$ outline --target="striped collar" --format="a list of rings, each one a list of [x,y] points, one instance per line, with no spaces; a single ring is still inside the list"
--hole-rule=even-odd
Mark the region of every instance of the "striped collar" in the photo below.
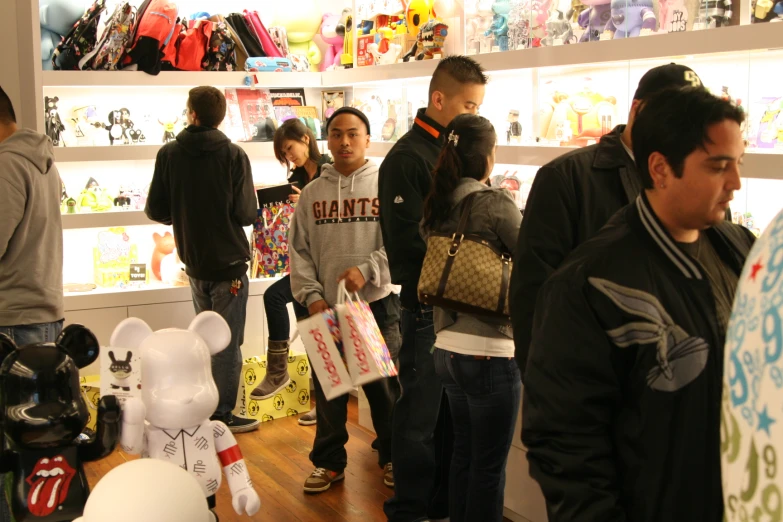
[[[683,274],[686,278],[690,279],[703,280],[704,276],[700,267],[697,262],[679,248],[674,240],[660,222],[652,209],[644,191],[637,198],[635,203],[643,226],[662,251],[670,260]]]

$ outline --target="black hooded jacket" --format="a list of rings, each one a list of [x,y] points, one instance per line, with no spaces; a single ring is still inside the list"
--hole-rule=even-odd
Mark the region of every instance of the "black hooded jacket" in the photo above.
[[[254,224],[257,214],[257,204],[250,163],[246,153],[217,129],[191,125],[177,136],[176,141],[164,145],[157,154],[155,169],[144,213],[152,220],[172,226],[179,256],[185,265],[187,274],[196,279],[211,281],[223,281],[237,278],[247,271],[247,261],[251,258],[249,241],[242,227]]]

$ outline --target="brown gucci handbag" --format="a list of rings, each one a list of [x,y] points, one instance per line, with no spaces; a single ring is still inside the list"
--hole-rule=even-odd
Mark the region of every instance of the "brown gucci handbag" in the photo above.
[[[510,254],[499,250],[487,241],[478,236],[464,234],[474,197],[477,191],[466,197],[457,230],[453,235],[432,233],[428,239],[426,253],[418,286],[418,296],[421,303],[459,312],[510,319],[509,302],[509,287],[513,264]]]

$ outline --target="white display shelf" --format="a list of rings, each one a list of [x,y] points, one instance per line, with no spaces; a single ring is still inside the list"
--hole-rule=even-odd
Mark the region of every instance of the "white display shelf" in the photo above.
[[[783,153],[774,154],[772,153],[747,152],[744,159],[744,164],[742,171],[745,177],[751,178],[783,180]]]
[[[783,48],[783,24],[754,24],[697,31],[691,31],[661,35],[593,42],[483,54],[471,56],[490,72],[497,72],[546,67],[584,65],[614,62],[720,53],[730,53]],[[437,59],[380,66],[373,66],[325,72],[322,77],[323,86],[336,87],[367,83],[430,77],[437,66]]]
[[[139,210],[137,211],[113,211],[89,213],[63,214],[62,219],[63,229],[105,228],[144,225],[156,225],[157,223],[147,218],[144,211]]]
[[[191,290],[189,286],[173,287],[160,283],[151,284],[144,288],[103,288],[99,287],[89,292],[76,293],[69,292],[64,294],[64,310],[67,312],[71,311],[142,305],[186,302],[191,300]],[[262,295],[278,278],[250,279],[249,296]]]
[[[154,145],[117,145],[111,146],[55,147],[55,161],[60,162],[86,162],[154,160],[163,144]],[[255,158],[274,158],[273,142],[238,142],[237,144],[247,153],[251,160]]]
[[[258,81],[253,87],[262,88],[295,87],[321,87],[321,74],[317,72],[263,73],[198,71],[193,72],[177,71],[162,72],[156,76],[138,71],[42,71],[43,87],[93,86],[100,87],[193,87],[201,85],[209,85],[217,87],[245,87],[245,77],[254,75]]]

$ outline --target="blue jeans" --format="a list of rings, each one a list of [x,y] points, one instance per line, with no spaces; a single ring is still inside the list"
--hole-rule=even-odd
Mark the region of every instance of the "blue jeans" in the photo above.
[[[452,428],[448,413],[448,402],[445,398],[442,384],[436,375],[432,351],[435,340],[432,307],[420,306],[415,310],[402,309],[402,344],[399,360],[399,383],[403,391],[394,408],[392,435],[392,457],[395,486],[394,496],[385,502],[384,511],[390,522],[410,522],[448,517],[449,464],[451,460]]]
[[[241,345],[243,344],[247,305],[249,294],[249,283],[246,275],[242,275],[239,279],[231,281],[206,281],[190,278],[191,291],[196,314],[209,310],[216,312],[226,320],[231,331],[231,340],[227,348],[212,356],[212,372],[219,394],[219,402],[213,418],[221,420],[230,420],[237,401],[242,365]],[[238,281],[239,288],[232,287]]]
[[[15,343],[19,347],[30,344],[49,342],[54,342],[61,332],[63,328],[63,320],[53,322],[29,325],[9,326],[0,326],[0,332],[9,336]]]
[[[519,369],[513,357],[478,357],[453,353],[446,350],[435,349],[435,369],[444,385],[449,402],[454,426],[454,453],[452,458],[450,484],[450,522],[502,522],[506,464],[512,441],[521,398],[521,382]]]
[[[272,341],[285,341],[289,340],[290,330],[290,322],[287,307],[287,303],[293,303],[295,315],[298,318],[308,317],[308,313],[307,308],[298,303],[294,298],[291,289],[290,276],[287,275],[276,282],[269,287],[264,294],[263,298],[268,327],[268,338]]]

